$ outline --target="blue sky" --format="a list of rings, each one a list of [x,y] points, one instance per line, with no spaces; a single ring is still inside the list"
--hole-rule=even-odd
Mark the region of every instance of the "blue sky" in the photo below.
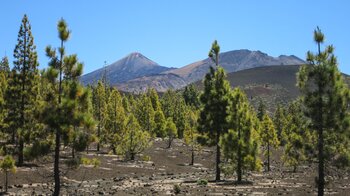
[[[58,46],[59,42],[56,27],[57,21],[62,17],[67,21],[72,32],[72,36],[66,47],[69,53],[77,53],[79,58],[85,64],[84,73],[90,72],[103,66],[105,60],[110,64],[134,51],[140,52],[161,65],[171,67],[180,67],[201,59],[206,58],[212,42],[217,39],[221,47],[221,51],[241,49],[259,50],[273,56],[284,54],[289,55],[293,54],[303,59],[308,50],[316,50],[313,40],[313,31],[318,24],[326,36],[326,44],[331,44],[335,46],[341,71],[350,74],[350,55],[348,47],[350,43],[349,28],[350,10],[350,1],[342,0],[334,1],[320,0],[316,1],[292,0],[226,0],[151,0],[147,1],[139,0],[127,0],[123,1],[111,0],[94,1],[82,0],[54,0],[50,1],[34,0],[5,0],[1,2],[0,23],[0,56],[7,54],[12,62],[13,49],[16,43],[17,35],[22,17],[26,13],[30,20],[39,56],[40,68],[46,68],[48,60],[45,55],[44,50],[47,45]]]

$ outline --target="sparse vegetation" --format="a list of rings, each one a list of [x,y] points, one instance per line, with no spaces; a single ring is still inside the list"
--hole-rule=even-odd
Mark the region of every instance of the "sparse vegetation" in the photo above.
[[[48,67],[40,71],[38,67],[36,47],[28,17],[24,15],[20,27],[14,53],[14,61],[11,69],[6,56],[0,62],[0,154],[2,158],[0,166],[5,175],[5,192],[8,191],[9,172],[15,172],[18,165],[19,176],[10,188],[20,191],[35,190],[24,194],[42,194],[34,192],[39,189],[45,194],[61,195],[70,194],[90,194],[98,189],[100,194],[114,194],[119,191],[132,191],[139,190],[146,195],[179,193],[194,194],[203,194],[203,189],[208,192],[222,189],[229,194],[239,194],[243,191],[274,188],[275,193],[296,191],[295,195],[304,191],[312,195],[312,169],[318,167],[318,176],[316,180],[319,195],[323,195],[328,182],[331,188],[327,190],[331,194],[349,190],[347,181],[350,163],[350,91],[338,69],[333,45],[320,50],[324,40],[324,36],[318,27],[314,33],[314,39],[318,47],[317,53],[307,52],[307,65],[300,66],[296,81],[301,93],[291,90],[295,97],[283,100],[286,96],[274,97],[273,90],[288,94],[285,84],[271,84],[264,81],[233,88],[232,77],[228,81],[225,70],[221,65],[220,45],[214,41],[209,52],[209,69],[202,83],[203,90],[195,83],[178,90],[169,89],[163,93],[159,93],[154,89],[140,89],[137,94],[122,92],[109,84],[106,72],[95,85],[85,86],[80,83],[83,67],[76,54],[68,55],[66,45],[71,33],[65,20],[59,20],[57,26],[59,45],[56,49],[49,45],[45,51],[49,60]],[[44,181],[48,175],[53,177],[53,183]],[[36,183],[30,183],[31,175],[35,176]],[[267,172],[261,173],[263,163]],[[249,188],[242,188],[242,183],[246,183]],[[102,186],[110,186],[110,193],[106,192],[107,188]],[[258,182],[259,188],[254,186],[254,181]],[[66,189],[61,193],[63,182]],[[83,189],[91,192],[81,193]],[[235,183],[234,191],[230,186]]]
[[[198,180],[197,181],[197,185],[202,186],[207,186],[208,182],[206,179],[200,179]]]
[[[175,194],[177,194],[181,193],[181,188],[179,184],[176,184],[173,186],[173,190]]]

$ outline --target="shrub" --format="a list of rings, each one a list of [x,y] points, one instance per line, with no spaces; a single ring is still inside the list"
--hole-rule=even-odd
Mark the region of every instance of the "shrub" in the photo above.
[[[72,158],[65,160],[65,165],[66,163],[67,167],[74,169],[77,169],[81,163],[81,159],[77,158]]]
[[[151,160],[151,157],[147,155],[143,155],[145,156],[142,156],[142,161],[143,161],[147,162]]]
[[[45,141],[35,141],[32,146],[28,147],[25,148],[23,154],[24,152],[24,155],[25,159],[30,160],[32,160],[48,154],[50,151],[52,144],[51,142]]]
[[[201,179],[197,180],[197,185],[204,186],[206,186],[208,183],[209,182],[205,179]]]
[[[180,185],[178,184],[176,184],[173,186],[173,190],[175,194],[179,194],[181,191]]]
[[[99,159],[95,158],[89,159],[84,157],[80,159],[81,164],[86,165],[91,165],[95,168],[99,166],[101,162],[100,161]]]
[[[98,167],[100,164],[101,163],[99,159],[95,158],[93,158],[90,163],[90,164],[94,166],[94,168]]]

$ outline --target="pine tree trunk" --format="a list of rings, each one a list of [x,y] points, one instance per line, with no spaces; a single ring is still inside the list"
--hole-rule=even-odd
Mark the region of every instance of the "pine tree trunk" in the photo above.
[[[16,135],[15,137],[16,133],[14,130],[12,132],[11,143],[14,144],[16,143]]]
[[[25,95],[24,97],[25,88],[26,70],[25,72],[26,62],[26,50],[27,42],[26,44],[27,39],[26,32],[24,35],[24,51],[23,61],[22,76],[22,81],[21,105],[21,113],[20,115],[22,132],[24,129],[25,121],[24,111],[25,109]],[[23,150],[24,146],[23,135],[19,135],[19,144],[18,161],[18,165],[21,166],[23,165]],[[20,133],[22,134],[24,133]]]
[[[5,193],[9,192],[8,191],[8,171],[5,171]]]
[[[191,154],[191,161],[190,165],[194,165],[194,148],[192,145]]]
[[[61,131],[60,128],[58,128],[56,129],[55,138],[55,146],[54,165],[54,179],[55,183],[53,196],[59,196],[60,194],[60,172],[59,168],[60,148]],[[60,56],[60,60],[59,79],[58,100],[58,104],[59,110],[58,109],[59,115],[62,115],[61,110],[61,105],[62,99],[61,101],[62,91],[62,82],[63,62],[63,53],[61,53]],[[63,40],[61,40],[61,48],[63,48]]]
[[[267,150],[267,156],[268,160],[267,165],[267,170],[270,171],[270,144],[268,141]]]
[[[111,145],[112,150],[114,155],[116,155],[116,149],[114,145]]]
[[[59,196],[60,192],[60,173],[59,169],[60,145],[60,131],[58,128],[56,131],[55,145],[55,149],[54,166],[54,179],[55,183],[53,196]]]
[[[22,137],[21,135],[19,141],[19,145],[18,160],[18,166],[22,166],[24,161],[23,160],[24,156],[23,154],[24,142]]]
[[[319,160],[318,171],[319,175],[318,182],[318,194],[319,196],[323,196],[324,194],[324,182],[325,184],[324,177],[324,159],[323,150],[324,146],[323,129],[323,101],[322,97],[323,93],[322,86],[321,84],[318,84],[319,97],[318,104],[319,105],[318,110],[319,116],[318,135],[318,156]],[[318,44],[319,53],[320,55],[320,44]]]
[[[241,182],[242,180],[242,157],[240,142],[239,142],[241,138],[240,128],[238,131],[238,147],[237,152],[238,150],[237,157],[237,182]]]
[[[318,173],[319,171],[318,186],[318,194],[319,196],[323,196],[324,194],[324,182],[325,184],[324,177],[324,163],[323,146],[323,130],[322,127],[319,131],[318,138],[319,142],[318,144],[319,158]]]
[[[169,137],[168,143],[168,147],[166,148],[171,148],[172,139]]]
[[[220,130],[218,130],[216,137],[216,179],[215,179],[218,183],[220,180],[220,173],[221,175],[220,166],[220,148],[219,144],[220,134]]]
[[[101,128],[100,123],[99,121],[98,127],[97,138],[98,136],[97,150],[99,153],[100,149],[100,126]]]

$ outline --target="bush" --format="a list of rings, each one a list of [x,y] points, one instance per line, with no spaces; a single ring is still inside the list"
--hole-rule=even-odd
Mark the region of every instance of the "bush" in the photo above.
[[[101,162],[100,161],[99,159],[95,158],[89,159],[84,157],[80,159],[81,164],[86,165],[91,165],[95,168],[99,166]]]
[[[10,170],[13,174],[14,173],[16,172],[15,161],[12,156],[8,155],[6,155],[3,160],[0,161],[0,169],[5,172],[10,172]]]
[[[77,169],[81,163],[81,159],[77,158],[70,158],[72,159],[67,159],[65,162],[65,163],[67,166],[68,167],[73,169]]]
[[[99,159],[95,158],[93,158],[90,163],[90,164],[94,166],[94,168],[98,167],[100,164],[101,163]]]
[[[32,160],[48,154],[51,150],[52,143],[47,141],[35,141],[32,146],[24,148],[24,155],[25,159],[30,160]]]
[[[147,155],[143,155],[142,157],[142,161],[143,161],[147,162],[151,160],[151,157]]]
[[[175,194],[179,194],[181,191],[180,185],[178,184],[176,184],[173,186],[173,190]]]
[[[88,145],[90,141],[90,136],[87,134],[80,132],[78,132],[73,142],[73,147],[76,151],[81,152],[85,150]]]
[[[90,165],[90,159],[83,157],[80,159],[81,164],[86,165]]]
[[[345,168],[350,166],[350,153],[341,153],[337,158],[335,162],[336,167],[339,168]]]
[[[201,179],[197,180],[197,185],[204,186],[206,186],[208,183],[209,182],[205,179]]]

